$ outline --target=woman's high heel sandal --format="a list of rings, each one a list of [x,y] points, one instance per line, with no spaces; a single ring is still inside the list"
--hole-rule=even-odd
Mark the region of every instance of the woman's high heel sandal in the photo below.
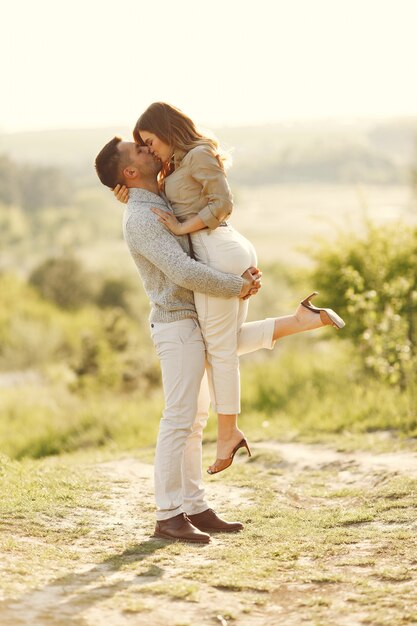
[[[251,457],[250,449],[247,442],[244,437],[234,448],[231,453],[229,459],[217,459],[215,464],[220,461],[226,463],[226,464],[219,469],[213,470],[209,468],[207,470],[208,473],[212,475],[220,472],[228,468],[232,464],[234,457],[236,453],[240,448],[245,447],[247,450],[249,457]]]
[[[345,324],[344,320],[331,309],[327,308],[318,308],[311,304],[310,299],[319,294],[317,291],[312,293],[300,303],[304,306],[304,307],[320,315],[320,319],[324,325],[331,325],[339,329],[343,328]]]

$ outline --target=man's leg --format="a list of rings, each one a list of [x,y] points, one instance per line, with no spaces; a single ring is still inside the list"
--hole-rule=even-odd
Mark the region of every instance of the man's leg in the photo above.
[[[202,434],[208,419],[210,403],[210,397],[208,381],[206,372],[203,377],[199,394],[198,399],[197,413],[192,428],[191,433],[188,435],[184,451],[182,467],[183,489],[183,501],[184,511],[189,515],[200,513],[208,508],[202,477]]]
[[[160,424],[155,456],[155,496],[157,508],[157,520],[166,520],[183,512],[183,494],[181,469],[183,454],[187,438],[191,432],[197,411],[197,399],[205,366],[205,348],[200,329],[197,322],[191,319],[161,324],[155,323],[150,331],[160,360],[165,401],[165,406]]]

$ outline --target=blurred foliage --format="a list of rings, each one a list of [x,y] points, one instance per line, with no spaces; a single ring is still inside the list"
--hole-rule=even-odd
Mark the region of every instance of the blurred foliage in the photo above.
[[[351,338],[362,359],[363,369],[371,372],[382,380],[403,388],[416,377],[417,359],[417,229],[397,224],[380,228],[367,221],[363,235],[348,233],[342,234],[334,244],[323,243],[314,255],[316,262],[314,281],[320,290],[323,302],[331,302],[347,323],[342,336]]]
[[[417,202],[417,140],[416,138],[415,145],[415,157],[413,161],[413,163],[410,169],[410,183],[411,187],[414,197]]]
[[[102,284],[96,300],[97,304],[102,307],[119,307],[128,310],[129,306],[128,297],[131,291],[131,285],[126,279],[115,277],[106,277]]]
[[[78,260],[70,256],[65,256],[60,258],[51,258],[46,260],[33,270],[29,278],[29,283],[34,286],[45,299],[50,300],[60,307],[66,309],[75,309],[91,301],[91,277],[87,274]]]
[[[255,185],[283,182],[329,182],[333,184],[342,182],[399,183],[406,181],[409,165],[412,160],[413,141],[417,131],[416,117],[381,120],[339,120],[309,121],[238,127],[226,127],[213,130],[226,149],[232,149],[234,164],[229,173],[232,184]],[[34,163],[52,163],[64,168],[78,188],[94,185],[100,185],[92,165],[93,160],[98,151],[114,134],[114,130],[106,128],[95,128],[0,134],[0,152],[9,154],[12,158]],[[129,137],[132,131],[130,127],[118,128],[118,134]]]
[[[280,347],[280,358],[275,357],[265,362],[252,363],[247,368],[243,367],[242,380],[242,426],[254,436],[290,439],[299,437],[309,440],[321,441],[323,435],[334,433],[362,433],[378,431],[390,431],[410,437],[417,437],[417,384],[413,380],[405,390],[382,381],[370,371],[364,373],[361,361],[356,358],[357,344],[350,341],[325,341],[323,331],[287,340]],[[337,336],[335,331],[329,329],[328,338]]]
[[[35,288],[19,278],[5,274],[0,276],[0,288],[3,298],[0,308],[0,370],[6,371],[21,370],[39,370],[46,379],[61,384],[77,393],[104,388],[122,392],[140,390],[146,393],[158,384],[160,374],[156,357],[151,349],[152,345],[143,319],[133,318],[120,308],[99,309],[93,303],[75,310],[61,309],[55,304],[44,299]]]
[[[7,206],[0,204],[0,245],[3,251],[8,247],[12,247],[24,240],[29,236],[30,227],[28,219],[20,207],[14,206]]]
[[[58,208],[46,207],[33,212],[26,212],[18,205],[9,205],[0,202],[0,242],[3,252],[3,257],[9,260],[11,265],[21,265],[22,260],[27,258],[31,261],[37,256],[43,260],[47,254],[52,255],[60,255],[64,252],[76,248],[87,247],[100,241],[104,244],[122,239],[120,212],[118,212],[110,195],[100,190],[93,192],[89,190],[84,190],[76,193],[72,205]]]
[[[227,145],[237,147],[233,155],[234,165],[230,171],[230,181],[246,185],[260,185],[274,183],[289,183],[296,185],[303,183],[371,183],[384,184],[405,182],[412,157],[413,142],[417,129],[415,118],[399,120],[387,120],[380,123],[351,122],[347,124],[331,120],[299,123],[240,128],[225,128],[220,130],[218,136]]]
[[[16,163],[3,154],[0,158],[0,202],[9,205],[21,206],[24,211],[33,211],[52,206],[59,207],[68,205],[72,202],[73,186],[70,180],[60,168]]]
[[[75,394],[58,385],[25,385],[27,386],[4,389],[0,395],[0,436],[2,453],[17,459],[25,457],[38,458],[77,450],[88,447],[117,446],[125,450],[154,444],[156,437],[162,405],[162,397],[145,396],[138,390],[129,394],[117,394],[102,387],[100,393]]]
[[[128,268],[120,225],[122,209],[106,189],[66,189],[65,177],[49,168],[18,167],[5,157],[0,160],[0,243],[4,252],[0,281],[0,387],[0,439],[7,454],[16,457],[56,454],[85,446],[116,444],[127,448],[154,443],[163,402],[159,366],[148,332],[149,305],[132,263]],[[333,245],[325,241],[314,253],[315,272],[292,268],[284,261],[264,268],[263,289],[250,306],[250,319],[289,314],[311,284],[322,292],[316,305],[331,306],[343,316],[348,324],[339,334],[332,329],[286,339],[273,351],[242,358],[243,425],[251,436],[283,437],[287,433],[308,438],[345,431],[395,430],[407,436],[417,436],[416,398],[417,286],[417,230],[399,225],[379,228],[367,222],[362,234],[343,233]],[[275,155],[269,152],[270,170],[262,160],[256,179],[258,185],[266,176],[303,179],[303,158],[309,162],[307,176],[325,177],[331,160],[334,175],[345,180],[357,179],[367,166],[373,180],[396,178],[395,167],[379,154],[372,166],[365,155],[376,146],[348,145],[352,158],[344,159],[337,140],[315,138],[308,149],[303,141],[289,149],[281,142]],[[238,167],[240,174],[255,170],[257,155],[251,148]],[[216,421],[211,419],[206,434],[215,436]],[[18,277],[5,268],[17,267],[26,278]]]
[[[261,185],[271,183],[295,184],[316,182],[361,183],[360,182],[390,184],[398,182],[404,182],[406,174],[405,168],[401,168],[387,155],[381,154],[381,152],[359,142],[324,135],[307,141],[293,142],[281,145],[274,143],[274,148],[269,154],[269,158],[256,159],[250,154],[243,156],[231,171],[230,180],[247,185]]]

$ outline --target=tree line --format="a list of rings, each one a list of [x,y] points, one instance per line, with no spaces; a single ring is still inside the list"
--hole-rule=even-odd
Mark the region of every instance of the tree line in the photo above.
[[[70,179],[61,168],[49,166],[39,166],[31,164],[18,164],[6,155],[0,155],[0,203],[18,206],[28,212],[39,210],[48,207],[60,207],[69,205],[73,199],[74,187]]]

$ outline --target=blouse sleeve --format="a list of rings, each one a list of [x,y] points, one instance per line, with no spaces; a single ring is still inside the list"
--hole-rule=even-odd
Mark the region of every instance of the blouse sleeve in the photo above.
[[[207,201],[207,205],[199,212],[199,216],[206,225],[211,229],[215,229],[231,214],[233,207],[233,200],[230,188],[225,173],[214,154],[208,146],[198,146],[191,151],[190,156],[190,173],[193,179],[202,185],[202,195],[206,197]]]

